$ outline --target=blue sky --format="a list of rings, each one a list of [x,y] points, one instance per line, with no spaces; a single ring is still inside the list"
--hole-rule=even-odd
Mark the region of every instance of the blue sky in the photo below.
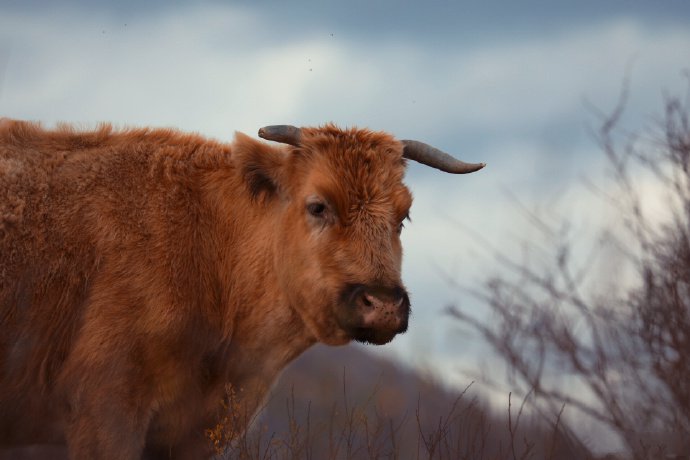
[[[482,310],[469,296],[449,286],[445,274],[466,284],[478,283],[493,269],[491,256],[468,234],[479,233],[499,250],[515,256],[529,227],[505,191],[529,206],[548,207],[554,204],[583,228],[600,223],[605,213],[579,182],[584,173],[599,170],[603,163],[587,127],[597,123],[585,100],[609,111],[615,105],[624,77],[629,75],[631,96],[623,123],[633,129],[650,123],[653,115],[661,112],[662,93],[681,94],[688,86],[682,71],[690,70],[690,2],[684,0],[643,1],[621,0],[562,2],[532,0],[459,2],[331,1],[291,2],[264,1],[216,2],[55,2],[0,0],[0,115],[49,123],[68,120],[87,127],[104,120],[121,125],[173,126],[229,141],[236,130],[254,135],[259,127],[270,124],[314,125],[332,121],[343,126],[366,126],[425,141],[472,162],[487,161],[487,169],[466,177],[452,176],[411,164],[407,180],[416,200],[403,238],[406,252],[403,275],[412,294],[414,314],[409,333],[377,351],[448,374],[475,363],[479,349],[440,313],[451,302]]]

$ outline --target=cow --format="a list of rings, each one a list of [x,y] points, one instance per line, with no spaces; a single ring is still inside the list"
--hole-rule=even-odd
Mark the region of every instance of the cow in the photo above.
[[[258,131],[262,141],[237,132],[230,144],[171,129],[115,129],[106,123],[89,132],[63,124],[50,131],[37,123],[4,119],[0,121],[0,448],[28,444],[66,444],[71,459],[204,458],[213,454],[205,432],[215,424],[229,384],[238,399],[232,409],[251,418],[283,367],[316,342],[337,346],[353,341],[383,345],[407,329],[411,303],[401,279],[401,231],[413,200],[403,181],[407,158],[450,173],[470,173],[485,165],[464,163],[426,144],[365,129],[341,129],[330,123],[320,127],[268,126]]]

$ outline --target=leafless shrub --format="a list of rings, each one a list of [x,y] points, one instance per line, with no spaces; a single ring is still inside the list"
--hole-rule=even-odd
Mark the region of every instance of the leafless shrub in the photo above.
[[[531,391],[534,410],[551,420],[558,413],[557,424],[582,445],[589,441],[576,434],[563,419],[563,412],[576,412],[617,435],[626,453],[636,459],[655,459],[690,454],[690,144],[689,101],[666,97],[664,117],[650,131],[631,136],[619,126],[627,98],[627,84],[613,113],[603,117],[596,136],[612,172],[609,182],[597,188],[600,198],[606,200],[624,225],[604,232],[589,258],[575,252],[573,239],[562,227],[540,216],[529,216],[539,229],[554,237],[553,251],[547,252],[546,263],[534,263],[534,259],[517,261],[502,254],[495,254],[504,270],[472,292],[490,307],[491,315],[482,318],[456,307],[449,309],[452,315],[481,334],[508,366],[516,391],[524,395]],[[657,187],[663,190],[667,215],[661,223],[649,213],[639,184],[642,177],[651,177]],[[602,262],[613,268],[605,277],[595,268]],[[632,280],[624,279],[624,266],[634,267]],[[541,246],[531,245],[531,252],[543,257]]]

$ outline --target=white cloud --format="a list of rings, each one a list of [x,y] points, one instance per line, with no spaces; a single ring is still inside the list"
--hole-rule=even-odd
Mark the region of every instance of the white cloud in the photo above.
[[[434,50],[409,41],[376,43],[365,46],[328,36],[266,38],[266,24],[249,8],[207,5],[197,8],[186,7],[124,25],[109,16],[87,16],[76,13],[25,16],[5,13],[0,20],[0,41],[11,44],[12,51],[1,99],[4,112],[33,118],[87,121],[109,119],[130,123],[174,124],[224,137],[233,128],[251,131],[267,119],[369,125],[419,137],[435,137],[458,129],[508,133],[546,123],[556,118],[582,114],[582,96],[609,107],[614,101],[629,59],[636,57],[632,81],[646,99],[650,88],[655,102],[660,88],[679,83],[671,75],[689,64],[690,32],[679,30],[645,30],[630,20],[570,31],[538,41],[493,44],[488,47],[464,48],[461,43]]]

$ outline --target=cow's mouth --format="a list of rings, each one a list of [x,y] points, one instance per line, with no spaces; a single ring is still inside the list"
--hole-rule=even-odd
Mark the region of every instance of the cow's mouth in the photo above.
[[[398,334],[406,332],[407,328],[407,321],[405,321],[403,325],[396,330],[386,330],[363,327],[356,327],[351,330],[350,335],[355,341],[368,344],[381,345],[388,343]]]

